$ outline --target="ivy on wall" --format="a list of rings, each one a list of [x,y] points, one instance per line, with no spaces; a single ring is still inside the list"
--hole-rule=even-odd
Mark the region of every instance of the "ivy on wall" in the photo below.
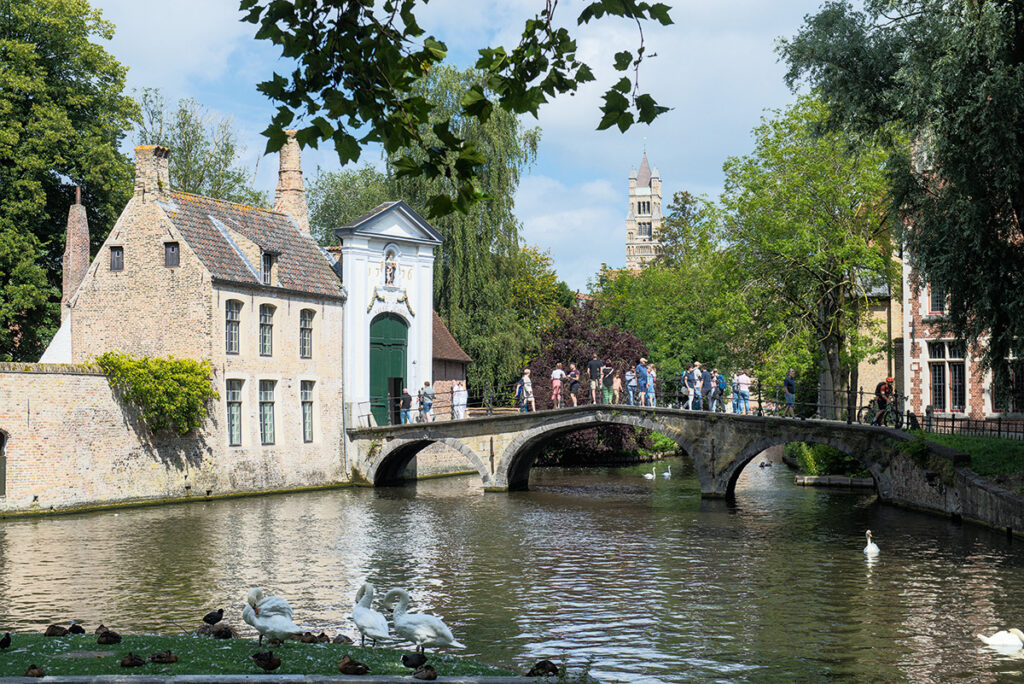
[[[185,434],[202,425],[208,415],[211,402],[220,399],[212,384],[212,368],[209,360],[199,361],[190,359],[138,357],[116,351],[109,351],[96,358],[95,363],[102,369],[111,385],[124,401],[138,410],[144,423],[152,432],[169,431]]]

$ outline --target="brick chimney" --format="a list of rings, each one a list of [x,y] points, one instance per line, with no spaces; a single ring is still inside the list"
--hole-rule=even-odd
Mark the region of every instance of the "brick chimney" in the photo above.
[[[154,201],[160,199],[167,199],[170,191],[169,174],[169,163],[170,149],[156,145],[142,145],[135,148],[136,159],[135,196],[140,198],[144,201]]]
[[[301,164],[301,153],[299,145],[295,137],[297,130],[285,130],[288,139],[280,151],[279,181],[275,191],[274,210],[290,215],[296,222],[300,230],[306,234],[310,233],[307,204],[303,182]]]
[[[80,186],[75,187],[75,202],[70,208],[68,216],[66,231],[66,246],[62,261],[63,269],[61,319],[64,320],[69,312],[68,303],[85,276],[90,264],[90,240],[86,209],[81,203],[81,195]]]

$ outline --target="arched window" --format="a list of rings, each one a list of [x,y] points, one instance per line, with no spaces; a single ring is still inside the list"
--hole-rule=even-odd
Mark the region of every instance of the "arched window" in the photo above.
[[[273,350],[273,319],[275,310],[274,306],[267,304],[261,304],[260,309],[259,346],[261,356],[272,356]]]
[[[300,313],[299,340],[299,352],[300,358],[312,358],[313,323],[314,311],[310,309],[302,309]]]
[[[225,337],[226,353],[231,354],[238,354],[240,341],[239,334],[240,318],[240,314],[242,307],[242,302],[237,300],[229,300],[226,302],[225,315]]]

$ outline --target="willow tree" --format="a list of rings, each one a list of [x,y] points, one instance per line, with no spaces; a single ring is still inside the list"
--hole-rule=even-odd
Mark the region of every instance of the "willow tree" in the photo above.
[[[894,260],[889,215],[883,206],[889,189],[884,166],[889,152],[879,145],[862,142],[855,147],[843,132],[821,130],[829,114],[827,106],[810,97],[801,97],[795,105],[755,128],[756,150],[746,157],[729,159],[725,164],[726,180],[723,201],[726,213],[726,235],[737,260],[737,272],[778,301],[792,327],[808,330],[816,343],[824,387],[841,393],[856,383],[857,362],[878,350],[879,342],[865,330],[868,293],[877,286],[893,287],[898,276]]]

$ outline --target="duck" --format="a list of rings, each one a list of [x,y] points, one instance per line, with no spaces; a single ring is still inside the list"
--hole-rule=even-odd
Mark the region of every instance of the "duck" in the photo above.
[[[138,667],[144,665],[146,661],[144,658],[131,652],[120,661],[120,666],[125,668],[132,667]]]
[[[350,675],[363,675],[369,673],[370,669],[366,664],[351,658],[352,657],[346,655],[338,664],[337,668],[341,674]]]
[[[369,582],[364,582],[358,591],[352,613],[352,617],[361,635],[361,646],[365,648],[365,640],[368,635],[371,639],[374,649],[378,639],[388,640],[390,636],[388,624],[384,615],[371,607],[375,589],[374,585]]]
[[[411,654],[407,653],[402,655],[401,661],[404,666],[411,669],[416,669],[427,663],[427,659],[425,655],[417,652]]]
[[[432,615],[408,612],[410,597],[404,589],[394,588],[387,593],[383,604],[386,609],[393,609],[393,619],[396,634],[401,637],[416,644],[417,653],[423,653],[426,647],[440,647],[465,648],[465,646],[456,640],[447,625],[440,619]]]
[[[667,465],[667,471],[661,474],[662,477],[666,479],[670,479],[671,477],[671,465]]]
[[[105,631],[100,633],[97,638],[97,644],[102,645],[114,645],[119,643],[122,641],[122,637],[117,633],[108,629]]]
[[[872,538],[872,534],[870,530],[866,530],[866,535],[867,543],[863,551],[869,557],[878,555],[880,551],[878,546],[873,542]]]
[[[647,479],[653,480],[656,476],[656,467],[652,467],[652,472],[650,473],[644,473],[643,476],[646,480]]]
[[[416,679],[431,681],[436,680],[438,676],[436,671],[430,664],[424,664],[413,673],[412,677]]]
[[[163,664],[170,664],[178,662],[178,656],[168,649],[167,651],[159,652],[150,656],[149,660],[154,663]]]
[[[267,651],[265,652],[257,652],[250,656],[254,663],[265,671],[271,671],[280,667],[282,661],[280,657],[274,656],[273,651]]]
[[[4,635],[0,640],[0,650],[5,650],[11,646],[12,640],[10,633],[9,632],[4,634]]]
[[[245,607],[243,609],[243,620],[254,628],[260,635],[258,643],[262,646],[262,639],[265,635],[269,639],[277,641],[283,641],[294,634],[302,635],[304,630],[296,625],[292,620],[293,612],[286,600],[277,596],[264,596],[262,588],[252,588],[248,593]]]
[[[1011,628],[1006,630],[1001,630],[990,636],[979,634],[976,636],[987,645],[991,646],[1002,647],[1024,648],[1024,632],[1016,628]]]
[[[46,676],[46,673],[44,669],[32,663],[27,669],[24,675],[26,677],[32,677],[41,678]]]
[[[72,621],[68,629],[68,634],[85,634],[85,629],[81,625],[76,622]]]

